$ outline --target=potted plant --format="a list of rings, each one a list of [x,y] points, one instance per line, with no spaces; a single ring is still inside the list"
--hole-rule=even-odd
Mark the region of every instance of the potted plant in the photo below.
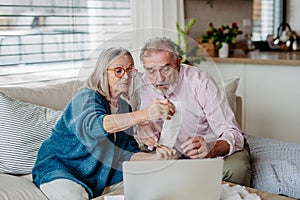
[[[218,50],[222,47],[224,43],[226,43],[230,46],[232,46],[236,41],[236,37],[241,34],[242,34],[242,32],[239,28],[236,22],[234,22],[230,25],[232,26],[227,25],[223,25],[219,28],[214,27],[213,22],[209,23],[209,27],[210,27],[206,34],[204,35],[202,39],[202,43],[208,43],[210,42],[214,44],[216,50]]]
[[[194,17],[190,19],[190,21],[186,24],[185,24],[183,29],[180,27],[178,22],[176,22],[177,36],[177,43],[175,45],[180,56],[181,56],[182,62],[185,62],[187,58],[187,36],[188,32],[193,25],[194,25],[196,21]],[[183,39],[183,47],[181,43],[181,42]]]
[[[184,29],[180,27],[178,22],[176,23],[177,35],[177,42],[173,42],[178,52],[181,59],[181,63],[192,65],[198,63],[196,64],[200,64],[201,61],[205,60],[205,57],[202,55],[198,55],[199,48],[198,44],[197,46],[193,46],[193,45],[188,48],[188,35],[187,37],[188,32],[193,25],[194,25],[196,21],[194,17],[190,19],[187,24],[184,25]],[[183,45],[182,43],[183,41]]]

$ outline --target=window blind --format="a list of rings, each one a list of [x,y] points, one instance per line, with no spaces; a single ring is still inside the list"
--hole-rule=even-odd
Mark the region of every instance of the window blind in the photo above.
[[[267,36],[270,35],[277,35],[277,29],[282,21],[281,17],[282,13],[281,7],[281,1],[283,0],[254,0],[253,3],[253,40],[266,40]]]
[[[53,63],[57,63],[81,61],[87,58],[90,52],[103,42],[110,38],[116,44],[129,48],[131,45],[127,35],[113,38],[114,35],[132,28],[132,22],[130,0],[29,0],[8,0],[0,2],[0,66],[8,66]]]

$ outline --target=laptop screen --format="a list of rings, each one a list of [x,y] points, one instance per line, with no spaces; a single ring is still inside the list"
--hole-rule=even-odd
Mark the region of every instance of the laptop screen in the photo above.
[[[210,200],[218,200],[220,196],[220,189],[222,181],[223,159],[219,158],[213,159],[186,159],[162,161],[127,161],[123,163],[124,191],[125,200],[197,200],[201,199]]]

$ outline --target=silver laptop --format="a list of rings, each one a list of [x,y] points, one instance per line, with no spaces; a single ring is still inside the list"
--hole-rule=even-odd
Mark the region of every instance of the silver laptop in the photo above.
[[[201,200],[199,199],[208,200],[219,200],[220,194],[220,189],[222,181],[223,159],[219,158],[213,159],[199,159],[195,160],[189,159],[162,161],[127,161],[123,163],[124,193],[125,200]]]

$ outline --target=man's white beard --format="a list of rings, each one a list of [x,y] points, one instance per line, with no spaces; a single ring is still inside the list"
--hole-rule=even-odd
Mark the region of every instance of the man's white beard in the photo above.
[[[164,95],[168,95],[169,96],[175,89],[177,85],[177,82],[175,82],[175,83],[169,86],[169,88],[164,89],[164,92],[162,92],[162,90],[155,88],[155,89],[159,94]]]
[[[158,89],[154,86],[152,85],[155,91],[163,96],[166,95],[168,95],[169,96],[175,89],[177,85],[178,79],[178,73],[173,84],[171,84],[173,85],[169,84],[169,87],[163,90],[165,91],[163,93],[162,90]]]

